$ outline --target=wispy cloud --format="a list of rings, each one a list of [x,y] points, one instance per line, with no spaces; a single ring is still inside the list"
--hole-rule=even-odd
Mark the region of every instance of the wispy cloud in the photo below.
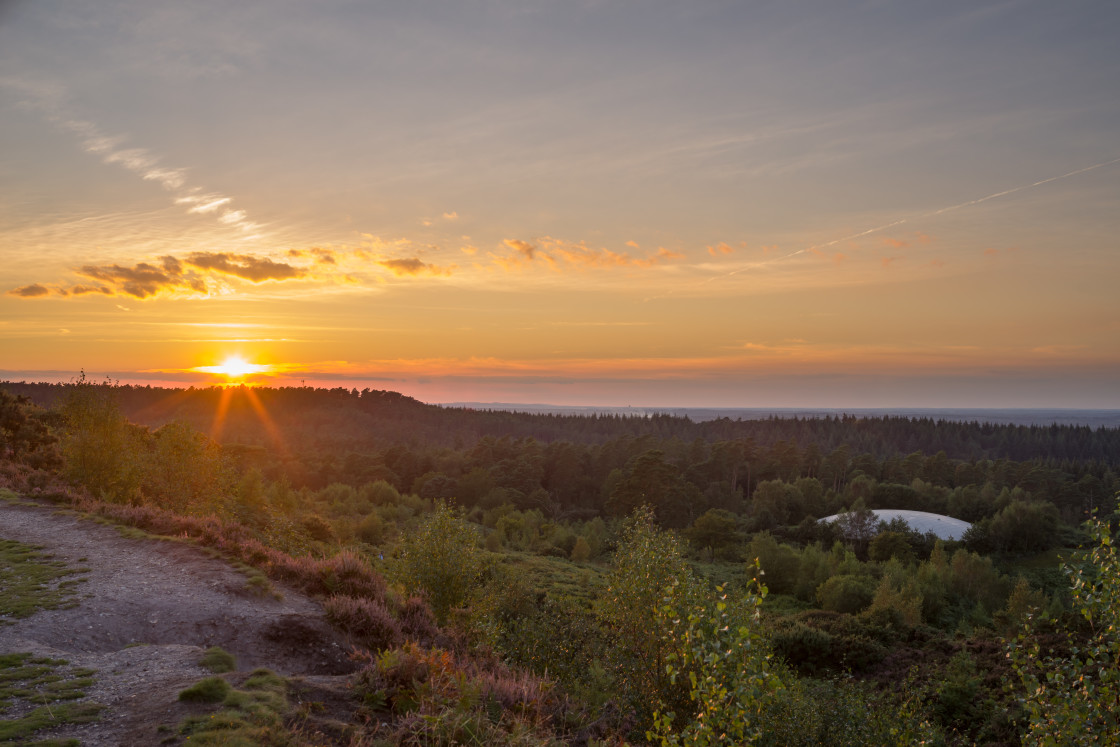
[[[170,167],[163,165],[161,157],[143,147],[124,147],[128,137],[122,134],[108,134],[93,122],[74,116],[66,102],[68,91],[59,84],[33,84],[9,78],[2,78],[0,85],[18,92],[22,97],[24,106],[40,111],[49,122],[77,136],[86,152],[99,157],[106,164],[118,165],[145,180],[154,182],[173,194],[172,204],[186,206],[188,214],[213,215],[221,224],[236,228],[246,233],[255,231],[262,226],[248,219],[247,211],[230,208],[233,198],[207,191],[201,187],[188,185],[188,169],[184,167]]]
[[[517,239],[504,239],[503,244],[519,253],[526,259],[532,261],[535,257],[537,246],[529,242]]]
[[[317,264],[330,265],[338,265],[338,254],[335,250],[316,247],[307,250],[299,249],[290,249],[287,253],[288,257],[299,258],[304,258],[311,257]]]
[[[583,268],[647,268],[674,260],[684,259],[684,255],[662,247],[643,257],[635,257],[626,252],[616,252],[606,248],[595,248],[582,241],[575,243],[547,236],[537,239],[537,244],[519,239],[504,239],[502,244],[515,252],[511,255],[490,254],[492,261],[500,267],[508,271],[517,269],[542,259],[550,269],[559,270],[564,267]],[[633,241],[626,244],[637,246]]]
[[[213,212],[227,205],[231,202],[231,198],[210,194],[192,194],[175,199],[176,204],[190,205],[187,212],[189,213],[202,214]]]
[[[707,250],[710,256],[717,257],[731,254],[736,250],[725,242],[721,242],[713,246],[713,245],[707,246]]]

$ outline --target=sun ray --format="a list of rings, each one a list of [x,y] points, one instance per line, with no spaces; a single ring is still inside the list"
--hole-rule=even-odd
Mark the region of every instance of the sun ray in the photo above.
[[[246,386],[238,387],[239,392],[243,393],[278,450],[282,459],[287,460],[290,454],[282,433],[269,414],[253,388]]]
[[[211,427],[210,436],[212,440],[218,441],[224,428],[234,390],[232,387],[223,387],[220,396],[219,402],[215,412]]]

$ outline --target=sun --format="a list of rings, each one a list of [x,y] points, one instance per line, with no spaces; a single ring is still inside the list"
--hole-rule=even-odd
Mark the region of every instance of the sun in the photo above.
[[[266,373],[272,368],[268,365],[251,363],[238,355],[231,355],[223,360],[220,365],[200,367],[194,370],[202,372],[222,375],[230,379],[241,379],[249,375]]]

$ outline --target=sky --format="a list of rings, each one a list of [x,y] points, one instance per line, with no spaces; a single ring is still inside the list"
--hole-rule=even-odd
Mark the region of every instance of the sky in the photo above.
[[[1115,1],[942,2],[569,0],[364,2],[100,0],[96,2],[0,2],[0,379],[68,381],[76,377],[179,386],[240,382],[396,390],[429,402],[461,401],[657,407],[1120,407],[1120,8]]]

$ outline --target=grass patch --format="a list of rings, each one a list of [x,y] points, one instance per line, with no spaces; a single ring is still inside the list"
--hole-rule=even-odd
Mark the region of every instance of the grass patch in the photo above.
[[[0,718],[0,747],[17,744],[52,745],[77,744],[71,740],[28,741],[27,737],[40,730],[70,723],[86,723],[96,720],[103,706],[95,703],[75,702],[85,696],[84,688],[93,684],[93,670],[68,667],[66,661],[34,656],[29,653],[0,654],[0,715],[12,710],[25,711],[21,716],[8,719]]]
[[[156,538],[144,530],[129,526],[110,523],[112,527],[123,537],[129,539],[141,539]]]
[[[181,691],[178,696],[179,701],[197,703],[219,703],[231,692],[230,684],[220,677],[214,676],[204,679]]]
[[[87,570],[68,568],[63,562],[53,560],[38,548],[12,540],[0,539],[0,624],[10,623],[14,620],[28,617],[40,609],[49,609],[73,606],[76,602],[73,588],[82,580],[67,577]]]
[[[284,727],[284,719],[289,709],[286,680],[265,669],[253,671],[238,689],[233,689],[218,677],[206,678],[188,690],[217,679],[227,686],[226,692],[220,700],[222,706],[215,712],[188,717],[178,727],[179,734],[187,736],[192,744],[223,745],[290,744],[292,734]]]
[[[236,670],[236,660],[234,656],[219,647],[215,646],[207,649],[204,653],[200,661],[200,665],[208,669],[212,672],[216,674],[231,672]]]

